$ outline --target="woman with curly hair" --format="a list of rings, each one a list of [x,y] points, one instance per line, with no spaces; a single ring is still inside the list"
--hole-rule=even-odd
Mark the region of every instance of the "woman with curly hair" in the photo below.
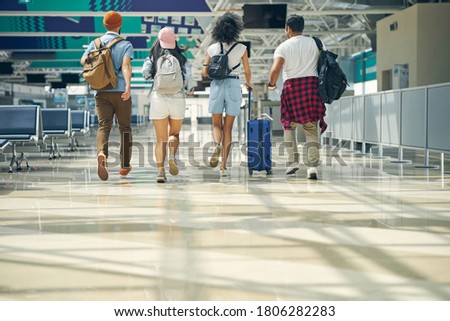
[[[217,79],[212,80],[210,89],[209,106],[209,111],[212,115],[213,135],[215,146],[214,152],[210,160],[210,166],[214,167],[218,166],[220,153],[222,152],[222,161],[220,167],[221,176],[230,176],[229,172],[227,168],[227,161],[231,146],[232,130],[235,117],[239,115],[242,99],[242,95],[239,77],[241,61],[244,69],[245,85],[249,91],[250,89],[251,73],[247,51],[247,47],[241,43],[237,43],[241,32],[244,28],[242,18],[231,12],[227,12],[223,16],[219,17],[212,31],[212,37],[215,42],[208,47],[206,58],[203,65],[202,74],[205,78],[208,76],[208,67],[212,56],[220,53],[222,47],[225,54],[229,49],[228,60],[229,68],[233,70],[226,79],[217,80]]]

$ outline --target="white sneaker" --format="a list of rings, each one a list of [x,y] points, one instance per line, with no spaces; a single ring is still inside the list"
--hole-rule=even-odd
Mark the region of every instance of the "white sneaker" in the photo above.
[[[225,177],[230,176],[230,173],[228,169],[226,167],[225,169],[221,169],[220,171],[220,175],[221,177]]]
[[[317,168],[315,167],[310,167],[309,169],[308,167],[307,174],[307,178],[310,179],[317,180],[318,176]]]
[[[297,162],[292,163],[286,170],[286,173],[284,174],[289,175],[295,174],[296,171],[299,170],[299,163]]]

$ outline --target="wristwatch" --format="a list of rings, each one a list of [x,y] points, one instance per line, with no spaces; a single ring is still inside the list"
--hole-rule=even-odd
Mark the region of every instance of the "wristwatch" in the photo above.
[[[276,84],[273,85],[269,82],[267,86],[268,86],[268,89],[272,90],[276,88]]]

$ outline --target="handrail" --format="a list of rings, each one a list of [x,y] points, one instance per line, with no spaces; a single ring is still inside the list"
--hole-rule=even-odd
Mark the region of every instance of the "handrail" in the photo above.
[[[399,158],[394,162],[403,162],[403,148],[424,150],[424,163],[415,167],[423,167],[427,168],[436,167],[429,164],[429,152],[450,153],[450,127],[447,123],[450,118],[450,82],[412,88],[396,89],[363,95],[347,96],[327,106],[327,121],[330,125],[326,132],[331,140],[337,140],[340,145],[344,141],[350,141],[350,150],[354,150],[354,143],[379,145],[378,156],[382,158],[383,146],[397,147],[399,151]],[[362,137],[355,132],[359,127],[364,131]]]

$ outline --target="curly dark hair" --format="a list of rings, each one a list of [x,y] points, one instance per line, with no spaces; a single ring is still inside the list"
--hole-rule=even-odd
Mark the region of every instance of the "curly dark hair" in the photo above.
[[[212,31],[211,35],[214,41],[226,43],[231,44],[238,41],[240,34],[244,29],[244,26],[242,18],[236,14],[232,12],[226,12],[223,16],[219,17]]]

